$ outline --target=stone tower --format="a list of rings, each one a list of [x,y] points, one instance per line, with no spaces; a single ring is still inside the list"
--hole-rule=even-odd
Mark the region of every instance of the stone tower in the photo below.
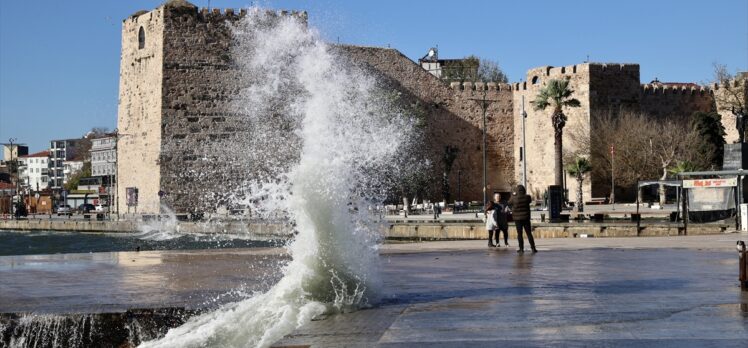
[[[162,212],[162,204],[178,212],[206,211],[202,205],[208,195],[215,196],[227,191],[236,181],[236,168],[221,166],[210,153],[206,153],[207,144],[222,140],[227,141],[242,128],[235,120],[239,118],[226,102],[237,91],[237,87],[227,83],[236,72],[232,64],[230,54],[232,39],[230,24],[245,16],[247,10],[219,9],[200,9],[185,0],[170,0],[154,10],[137,12],[123,21],[118,116],[118,202],[121,213],[153,214]],[[127,207],[126,188],[138,188],[138,207]],[[281,13],[306,20],[306,13]]]

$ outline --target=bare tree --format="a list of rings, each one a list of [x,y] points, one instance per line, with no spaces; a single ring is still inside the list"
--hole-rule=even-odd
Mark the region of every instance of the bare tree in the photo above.
[[[589,155],[591,163],[591,178],[603,186],[610,181],[612,166],[611,146],[615,146],[615,175],[617,187],[633,187],[639,180],[650,179],[667,179],[669,170],[680,162],[701,163],[697,148],[692,145],[696,136],[687,122],[657,119],[641,113],[625,112],[617,114],[608,112],[592,113],[589,125],[582,124],[571,127],[568,131],[577,151],[565,154],[565,159],[570,160],[576,157]],[[664,186],[660,191],[660,201],[664,200]]]

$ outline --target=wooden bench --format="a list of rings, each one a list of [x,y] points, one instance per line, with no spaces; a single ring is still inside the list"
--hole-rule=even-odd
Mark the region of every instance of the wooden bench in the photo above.
[[[603,197],[599,197],[595,198],[590,198],[592,199],[584,204],[591,205],[599,205],[606,204],[608,200],[607,198]]]

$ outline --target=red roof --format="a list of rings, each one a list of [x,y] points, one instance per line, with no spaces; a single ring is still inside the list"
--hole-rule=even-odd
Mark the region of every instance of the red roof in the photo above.
[[[41,157],[48,157],[49,155],[49,150],[46,150],[27,155],[19,156],[21,158]]]

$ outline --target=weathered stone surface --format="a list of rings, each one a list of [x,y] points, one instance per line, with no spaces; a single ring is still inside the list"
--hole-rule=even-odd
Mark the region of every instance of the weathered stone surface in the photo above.
[[[137,213],[159,213],[163,204],[179,212],[210,213],[228,205],[227,192],[234,192],[247,178],[246,166],[220,161],[216,151],[249,133],[244,115],[232,108],[232,99],[242,87],[235,83],[238,70],[232,61],[231,50],[234,44],[230,26],[245,15],[246,11],[198,9],[185,1],[171,1],[153,11],[132,16],[123,22],[119,120],[119,128],[122,133],[119,150],[119,205],[126,209],[126,187],[137,187],[141,190]],[[333,48],[351,63],[368,69],[380,78],[383,86],[398,91],[407,102],[419,104],[426,114],[425,140],[432,178],[426,199],[441,200],[441,181],[444,165],[442,158],[447,146],[460,149],[449,177],[452,200],[482,200],[482,143],[483,113],[478,100],[484,96],[491,101],[486,113],[487,135],[487,191],[507,192],[521,180],[522,108],[528,113],[526,128],[528,189],[537,199],[554,180],[553,133],[549,110],[534,111],[530,102],[549,79],[567,78],[582,106],[567,110],[567,128],[580,127],[595,132],[590,126],[590,114],[612,110],[633,110],[659,117],[683,119],[696,111],[720,110],[730,141],[734,136],[734,120],[725,105],[715,105],[715,92],[724,94],[725,88],[693,88],[640,84],[639,64],[586,63],[562,67],[539,67],[528,70],[525,82],[509,85],[490,82],[445,83],[394,49],[343,45]],[[591,177],[583,186],[584,200],[609,194],[609,178]],[[576,144],[568,130],[564,136],[564,150],[574,152]],[[566,177],[570,198],[577,193],[572,178]],[[139,48],[139,30],[145,31],[144,48]],[[294,15],[306,21],[306,13],[290,12]]]

